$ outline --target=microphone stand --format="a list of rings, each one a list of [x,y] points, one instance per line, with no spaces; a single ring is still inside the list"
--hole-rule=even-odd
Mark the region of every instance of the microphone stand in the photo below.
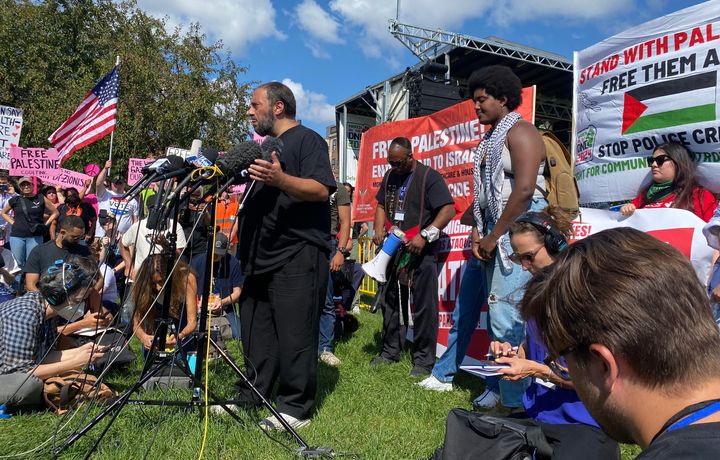
[[[227,406],[243,401],[223,400],[208,390],[208,395],[212,403],[200,401],[200,395],[205,389],[202,379],[205,359],[205,351],[209,344],[213,346],[228,365],[263,404],[277,419],[300,447],[296,454],[303,458],[327,458],[334,457],[333,449],[322,447],[310,447],[255,386],[226,352],[219,347],[207,332],[209,313],[208,303],[210,295],[213,264],[214,244],[207,243],[206,260],[202,291],[202,300],[200,310],[199,331],[183,343],[169,316],[172,286],[171,280],[166,283],[163,300],[161,318],[156,320],[157,324],[153,338],[153,346],[157,343],[159,352],[155,353],[152,346],[149,352],[140,379],[85,426],[71,435],[64,444],[53,449],[52,454],[55,459],[108,415],[112,416],[84,458],[89,459],[125,405],[147,405],[176,406],[190,408],[207,405],[219,405],[240,424],[244,426],[243,420]],[[131,395],[167,366],[172,364],[178,366],[194,383],[192,398],[189,402],[178,401],[130,400]],[[176,234],[181,197],[179,193],[174,196],[167,209],[172,209],[173,217],[172,231],[168,239],[169,243],[166,248],[168,260],[165,280],[170,279],[176,258]],[[209,204],[211,236],[215,230],[215,212],[218,197],[233,184],[231,180],[222,185]],[[194,340],[196,344],[196,365],[194,373],[190,370],[184,348]],[[166,334],[169,326],[176,337],[176,350],[170,353],[164,351],[166,344]],[[256,182],[252,181],[245,192],[238,208],[238,219]],[[176,357],[179,352],[182,359],[177,362]],[[160,225],[164,227],[167,221],[163,220]],[[155,205],[162,208],[162,202]]]

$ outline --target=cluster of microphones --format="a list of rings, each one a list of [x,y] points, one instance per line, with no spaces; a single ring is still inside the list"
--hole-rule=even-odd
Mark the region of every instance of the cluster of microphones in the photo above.
[[[152,229],[167,218],[175,199],[179,197],[179,202],[186,200],[200,187],[208,185],[204,193],[204,197],[220,194],[231,186],[246,183],[251,181],[249,168],[257,158],[272,162],[270,153],[274,152],[280,157],[283,146],[282,141],[274,137],[266,137],[262,145],[255,142],[243,142],[233,147],[221,156],[217,150],[211,149],[200,150],[194,146],[186,158],[175,155],[164,156],[146,165],[142,170],[143,177],[126,192],[123,198],[134,198],[139,192],[155,182],[160,182],[153,212],[149,214],[147,226]],[[178,182],[174,189],[169,185],[175,178]],[[220,181],[214,179],[218,172],[221,176]]]

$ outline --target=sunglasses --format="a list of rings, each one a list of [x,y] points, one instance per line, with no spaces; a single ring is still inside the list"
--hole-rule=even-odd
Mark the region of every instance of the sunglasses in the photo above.
[[[545,245],[539,247],[539,248],[532,252],[526,253],[520,253],[514,252],[509,255],[509,259],[513,262],[519,265],[525,264],[531,264],[534,260],[536,256]]]
[[[645,160],[647,160],[648,167],[652,167],[653,163],[656,163],[658,167],[662,167],[663,164],[667,161],[672,161],[671,157],[665,154],[661,155],[659,155],[655,157],[649,157]]]
[[[392,167],[396,168],[401,166],[407,162],[411,157],[406,157],[405,159],[396,161],[392,161],[388,160],[388,162],[391,166]]]

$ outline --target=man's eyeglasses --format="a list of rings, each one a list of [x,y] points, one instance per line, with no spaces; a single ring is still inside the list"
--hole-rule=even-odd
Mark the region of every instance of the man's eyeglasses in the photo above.
[[[567,347],[559,352],[556,356],[552,355],[547,355],[544,360],[544,364],[548,366],[553,373],[565,381],[570,381],[572,380],[567,366],[560,363],[560,359],[569,354],[577,350],[579,345]]]
[[[545,245],[539,247],[539,248],[532,252],[526,253],[520,253],[514,252],[509,255],[509,259],[513,262],[517,264],[521,265],[525,263],[530,265],[534,260],[536,256]]]
[[[667,161],[672,161],[672,159],[669,155],[663,154],[664,155],[659,155],[655,157],[649,157],[645,160],[647,160],[648,167],[652,167],[653,163],[656,163],[658,167],[662,167],[663,164]]]

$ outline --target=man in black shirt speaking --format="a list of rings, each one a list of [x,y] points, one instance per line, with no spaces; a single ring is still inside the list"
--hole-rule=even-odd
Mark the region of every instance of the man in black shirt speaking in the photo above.
[[[248,112],[256,133],[278,137],[284,145],[282,152],[272,152],[271,161],[257,160],[248,170],[255,183],[240,218],[238,254],[246,280],[240,301],[243,349],[249,381],[254,381],[261,394],[269,398],[277,379],[277,409],[294,429],[307,425],[315,403],[319,313],[325,297],[329,266],[330,236],[329,194],[335,192],[336,184],[330,167],[327,145],[322,137],[295,120],[296,104],[292,91],[282,83],[273,82],[262,85],[254,91]],[[257,403],[250,390],[239,381],[239,398],[251,404]],[[282,425],[273,416],[260,422],[261,427],[267,430],[282,429]]]

